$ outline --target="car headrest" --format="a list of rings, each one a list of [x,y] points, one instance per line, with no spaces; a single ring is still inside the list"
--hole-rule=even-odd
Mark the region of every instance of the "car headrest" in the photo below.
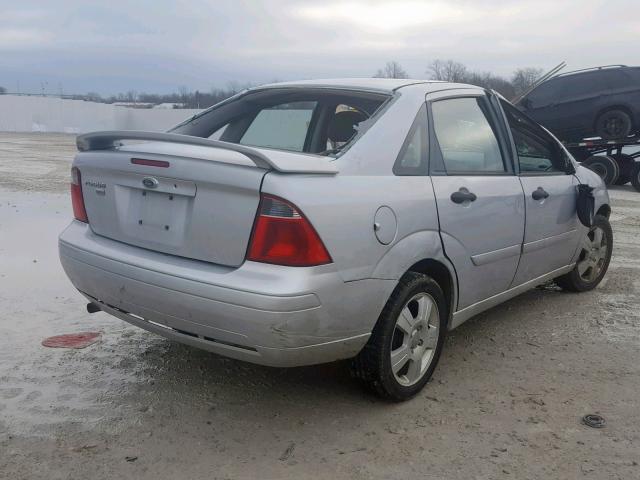
[[[356,133],[355,126],[368,118],[363,112],[352,110],[347,110],[336,113],[331,120],[328,127],[328,138],[333,142],[348,142]]]

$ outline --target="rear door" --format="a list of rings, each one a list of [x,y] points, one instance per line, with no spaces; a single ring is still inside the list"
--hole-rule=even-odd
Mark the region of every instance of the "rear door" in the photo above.
[[[525,194],[526,216],[525,233],[521,259],[513,285],[518,285],[568,265],[577,247],[578,237],[578,220],[576,210],[576,187],[578,183],[569,160],[557,141],[543,129],[506,102],[501,102],[509,125],[518,162],[519,177]]]
[[[524,230],[524,201],[522,187],[507,156],[506,135],[499,118],[483,91],[474,89],[443,92],[427,95],[430,115],[430,171],[437,204],[442,239],[446,254],[455,266],[459,283],[459,310],[508,289],[517,269]]]

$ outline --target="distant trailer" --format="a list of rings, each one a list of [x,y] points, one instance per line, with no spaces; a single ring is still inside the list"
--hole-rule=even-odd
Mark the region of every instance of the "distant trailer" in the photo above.
[[[573,143],[563,143],[576,160],[602,177],[607,185],[624,185],[630,182],[636,190],[640,192],[640,162],[636,159],[640,158],[640,137],[636,136],[624,139],[612,140],[585,140]],[[639,149],[631,153],[622,153],[623,147],[635,147]]]

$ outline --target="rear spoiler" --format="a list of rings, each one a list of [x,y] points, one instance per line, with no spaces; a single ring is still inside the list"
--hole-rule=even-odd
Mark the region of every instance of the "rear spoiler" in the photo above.
[[[334,162],[325,157],[313,155],[286,152],[277,150],[269,151],[268,155],[257,149],[242,145],[192,136],[170,133],[139,131],[105,131],[84,134],[77,137],[76,142],[78,150],[82,152],[88,151],[112,149],[122,145],[121,141],[128,140],[134,140],[180,144],[208,147],[237,152],[249,158],[257,167],[287,173],[309,173],[336,174],[338,171]]]

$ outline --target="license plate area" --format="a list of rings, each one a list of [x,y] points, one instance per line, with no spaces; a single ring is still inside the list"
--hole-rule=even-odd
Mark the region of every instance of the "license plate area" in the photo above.
[[[162,179],[155,177],[157,181],[153,189],[144,187],[141,179],[129,179],[115,186],[115,195],[119,220],[122,231],[126,233],[128,240],[147,247],[174,250],[183,246],[196,192],[195,183],[169,179]]]

